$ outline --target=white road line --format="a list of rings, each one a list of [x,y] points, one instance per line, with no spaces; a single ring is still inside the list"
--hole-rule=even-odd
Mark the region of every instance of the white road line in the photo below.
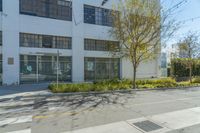
[[[9,133],[31,133],[31,129],[25,129],[27,130],[22,130],[10,132],[6,132]]]
[[[9,125],[22,123],[31,122],[32,120],[32,115],[28,116],[24,116],[13,118],[9,118],[2,120],[0,120],[0,126]]]

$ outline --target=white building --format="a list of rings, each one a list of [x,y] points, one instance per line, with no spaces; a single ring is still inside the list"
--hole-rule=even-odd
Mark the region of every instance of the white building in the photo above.
[[[111,44],[118,45],[118,42],[111,38],[110,34],[108,32],[111,27],[112,22],[108,11],[113,7],[113,2],[116,3],[116,0],[110,0],[102,7],[102,0],[73,0],[69,1],[63,0],[0,0],[1,8],[0,26],[2,35],[0,40],[1,64],[0,62],[2,77],[2,83],[6,85],[28,83],[32,83],[52,81],[56,80],[56,66],[57,59],[56,57],[59,50],[59,80],[64,81],[81,82],[99,79],[114,78],[132,78],[132,67],[130,62],[124,59],[116,59],[110,55],[108,51]],[[138,78],[142,78],[159,77],[159,61],[157,58],[155,61],[151,61],[144,63],[140,66],[137,74]]]

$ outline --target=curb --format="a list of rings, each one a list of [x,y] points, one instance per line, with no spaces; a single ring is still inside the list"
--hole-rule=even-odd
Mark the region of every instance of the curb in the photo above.
[[[121,93],[129,93],[127,92],[131,93],[145,91],[157,91],[155,90],[159,91],[172,90],[183,90],[193,88],[200,88],[200,86],[192,86],[190,87],[184,87],[168,88],[158,88],[150,89],[152,88],[140,89],[136,89],[132,90],[134,89],[126,90],[118,90],[114,91],[98,92],[79,92],[63,93],[54,93],[50,91],[51,94],[49,95],[59,96],[78,95],[93,95],[91,94],[95,95],[106,94]]]

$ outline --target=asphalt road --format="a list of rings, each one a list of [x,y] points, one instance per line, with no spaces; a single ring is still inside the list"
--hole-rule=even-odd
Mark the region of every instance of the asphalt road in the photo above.
[[[17,133],[59,133],[68,131],[72,131],[89,127],[98,126],[116,122],[123,121],[160,114],[181,110],[198,107],[200,107],[200,88],[191,88],[189,89],[176,90],[154,91],[141,91],[129,93],[98,94],[98,95],[90,94],[65,96],[36,94],[26,95],[19,95],[15,97],[10,98],[3,97],[5,98],[0,98],[0,133],[6,133],[10,132]],[[186,128],[168,132],[171,133],[200,133],[200,125],[194,125]]]

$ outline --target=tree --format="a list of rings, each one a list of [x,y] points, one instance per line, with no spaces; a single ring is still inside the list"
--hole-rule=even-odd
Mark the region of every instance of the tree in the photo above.
[[[178,25],[171,17],[173,8],[166,10],[162,9],[158,0],[152,0],[151,2],[148,0],[126,0],[125,2],[121,1],[119,5],[114,9],[119,13],[113,12],[113,16],[114,22],[113,27],[111,30],[111,35],[119,41],[121,45],[119,48],[114,48],[111,52],[116,56],[123,58],[127,58],[132,63],[133,71],[133,89],[137,88],[136,87],[136,75],[138,66],[143,62],[157,58],[159,56],[161,47],[161,37],[163,40],[172,36],[174,32],[178,29]]]
[[[200,56],[200,47],[199,38],[198,34],[193,32],[189,32],[184,38],[180,40],[178,44],[179,52],[179,58],[184,58],[186,59],[185,62],[181,62],[185,65],[186,65],[189,70],[189,78],[191,83],[192,83],[192,79],[193,59],[195,58],[199,58]]]

